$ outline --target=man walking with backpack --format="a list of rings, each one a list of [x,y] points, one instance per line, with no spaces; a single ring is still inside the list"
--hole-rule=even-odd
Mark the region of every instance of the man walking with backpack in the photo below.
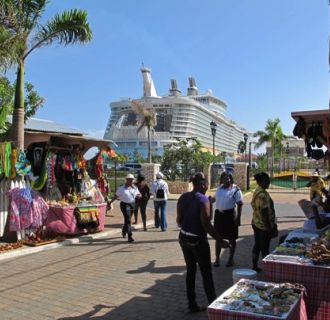
[[[166,208],[168,196],[169,194],[168,185],[163,179],[163,175],[160,171],[156,175],[156,181],[152,184],[151,188],[151,192],[153,195],[154,204],[155,212],[154,218],[155,222],[155,227],[157,228],[161,227],[161,231],[166,231],[167,227],[167,223]]]

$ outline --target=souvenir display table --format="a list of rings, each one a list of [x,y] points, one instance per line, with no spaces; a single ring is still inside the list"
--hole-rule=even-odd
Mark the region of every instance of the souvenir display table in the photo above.
[[[306,238],[293,237],[289,234],[290,241],[286,240],[290,243],[299,242],[303,238],[303,242],[299,243],[299,247],[288,247],[291,251],[291,255],[282,253],[278,254],[280,249],[285,250],[285,246],[277,247],[273,253],[264,258],[264,270],[266,280],[279,283],[284,282],[298,283],[303,285],[306,289],[307,296],[306,301],[307,307],[308,319],[330,319],[330,266],[327,259],[327,255],[321,252],[326,249],[321,240],[316,240],[311,244],[307,244],[306,251],[312,253],[312,258],[308,258],[308,254],[296,255],[293,250],[303,250],[304,243],[310,238],[314,239],[315,234],[299,233]],[[325,260],[320,259],[321,255]],[[295,236],[300,234],[296,232]],[[316,253],[320,254],[317,257]]]
[[[74,205],[61,207],[61,206],[50,205],[46,222],[46,230],[49,230],[57,234],[67,234],[71,235],[91,233],[104,230],[106,209],[106,203],[101,203],[99,204],[92,204],[91,207],[97,207],[98,215],[98,220],[99,224],[98,227],[86,228],[78,228],[77,224],[77,220],[75,214],[75,209],[78,207]]]
[[[208,307],[208,320],[262,320],[279,319],[302,320],[307,320],[304,296],[304,289],[302,286],[288,283],[278,284],[268,282],[264,282],[246,279],[241,279],[240,281],[227,290]]]

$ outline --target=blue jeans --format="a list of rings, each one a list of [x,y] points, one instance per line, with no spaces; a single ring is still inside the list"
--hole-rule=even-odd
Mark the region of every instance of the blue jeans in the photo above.
[[[154,201],[155,214],[154,218],[155,222],[155,227],[157,228],[161,227],[162,231],[165,231],[167,228],[167,223],[166,208],[167,202],[166,200],[162,200],[160,201]]]

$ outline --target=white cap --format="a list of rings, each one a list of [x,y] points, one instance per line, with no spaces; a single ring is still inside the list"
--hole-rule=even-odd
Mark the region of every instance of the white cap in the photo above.
[[[159,171],[156,175],[156,179],[163,179],[163,174],[160,172]]]
[[[126,179],[135,179],[134,175],[132,174],[127,174],[125,178]]]

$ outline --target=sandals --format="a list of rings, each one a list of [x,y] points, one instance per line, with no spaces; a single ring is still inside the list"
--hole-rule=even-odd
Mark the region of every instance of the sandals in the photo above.
[[[215,261],[213,265],[215,267],[219,267],[220,265],[220,261]]]

